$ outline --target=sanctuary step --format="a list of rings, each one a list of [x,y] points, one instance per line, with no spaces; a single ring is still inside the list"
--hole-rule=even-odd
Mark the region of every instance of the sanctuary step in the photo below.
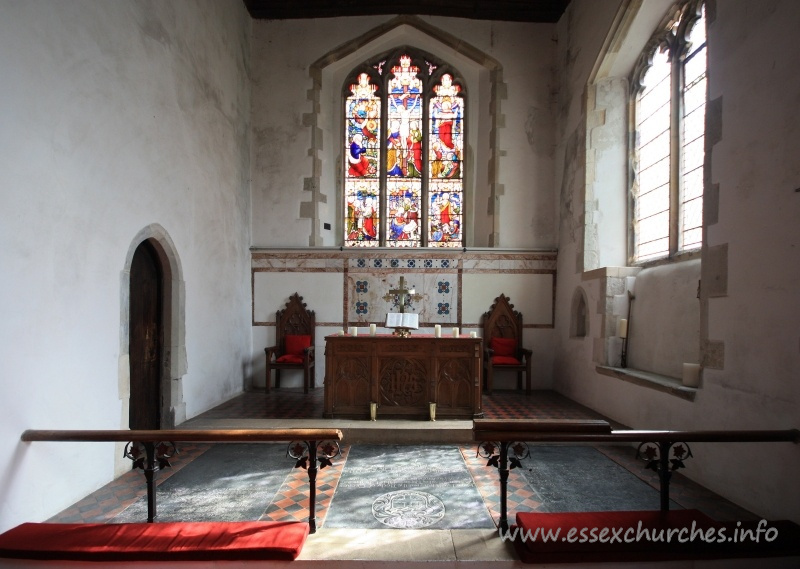
[[[323,418],[323,388],[311,389],[309,394],[304,394],[302,388],[281,388],[272,390],[269,394],[259,391],[246,392],[184,423],[179,427],[186,429],[308,428],[336,428],[341,430],[347,444],[360,443],[411,444],[422,443],[463,443],[472,441],[473,420],[455,420],[439,418],[435,421],[423,419],[389,419],[377,412],[376,421],[370,421],[366,407],[363,419]],[[516,390],[495,390],[493,395],[483,395],[483,408],[486,419],[583,420],[605,420],[603,416],[552,391],[534,391],[530,397]],[[616,429],[621,425],[612,424]]]

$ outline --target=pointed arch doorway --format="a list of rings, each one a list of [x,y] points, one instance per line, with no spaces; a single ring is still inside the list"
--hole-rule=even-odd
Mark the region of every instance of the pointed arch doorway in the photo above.
[[[148,241],[143,241],[135,250],[130,269],[129,347],[130,369],[129,429],[157,429],[161,428],[162,390],[162,377],[164,346],[164,272],[158,255],[153,245]]]

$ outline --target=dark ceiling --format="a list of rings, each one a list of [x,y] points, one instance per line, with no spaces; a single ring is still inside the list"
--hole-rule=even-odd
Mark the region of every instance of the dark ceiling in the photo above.
[[[389,15],[417,15],[452,16],[472,19],[548,23],[557,22],[571,0],[395,0],[391,2],[382,0],[243,0],[253,19],[302,19],[350,16]]]

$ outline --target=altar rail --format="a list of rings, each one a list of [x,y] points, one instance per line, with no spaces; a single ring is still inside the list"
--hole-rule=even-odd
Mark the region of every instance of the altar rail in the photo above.
[[[653,470],[659,475],[660,491],[660,510],[669,511],[669,484],[673,471],[684,467],[683,461],[693,456],[688,442],[732,443],[753,442],[785,442],[800,443],[800,429],[776,430],[736,430],[730,431],[708,430],[689,431],[612,429],[607,421],[589,420],[475,420],[473,427],[473,440],[479,443],[478,454],[489,459],[488,464],[498,468],[500,480],[500,528],[508,530],[507,509],[507,481],[510,469],[521,466],[520,460],[530,456],[526,442],[547,443],[639,443],[636,456],[646,462],[645,467]]]
[[[153,522],[157,514],[156,507],[155,474],[161,469],[169,466],[168,459],[176,452],[175,442],[210,442],[219,443],[242,442],[252,443],[273,442],[286,442],[291,443],[286,454],[297,461],[295,466],[307,469],[309,480],[309,532],[316,532],[316,480],[318,461],[323,469],[339,451],[338,442],[344,437],[339,429],[241,429],[237,430],[25,430],[20,437],[23,442],[45,441],[66,442],[126,442],[125,456],[133,460],[135,468],[141,468],[144,472],[147,486],[148,522]]]

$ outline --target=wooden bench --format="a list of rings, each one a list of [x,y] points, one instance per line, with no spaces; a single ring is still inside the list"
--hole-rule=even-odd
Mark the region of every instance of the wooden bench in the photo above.
[[[299,554],[309,533],[309,525],[303,522],[257,522],[189,522],[112,524],[92,523],[70,524],[46,523],[24,523],[0,535],[0,557],[20,559],[89,561],[193,561],[226,560],[294,560]]]

